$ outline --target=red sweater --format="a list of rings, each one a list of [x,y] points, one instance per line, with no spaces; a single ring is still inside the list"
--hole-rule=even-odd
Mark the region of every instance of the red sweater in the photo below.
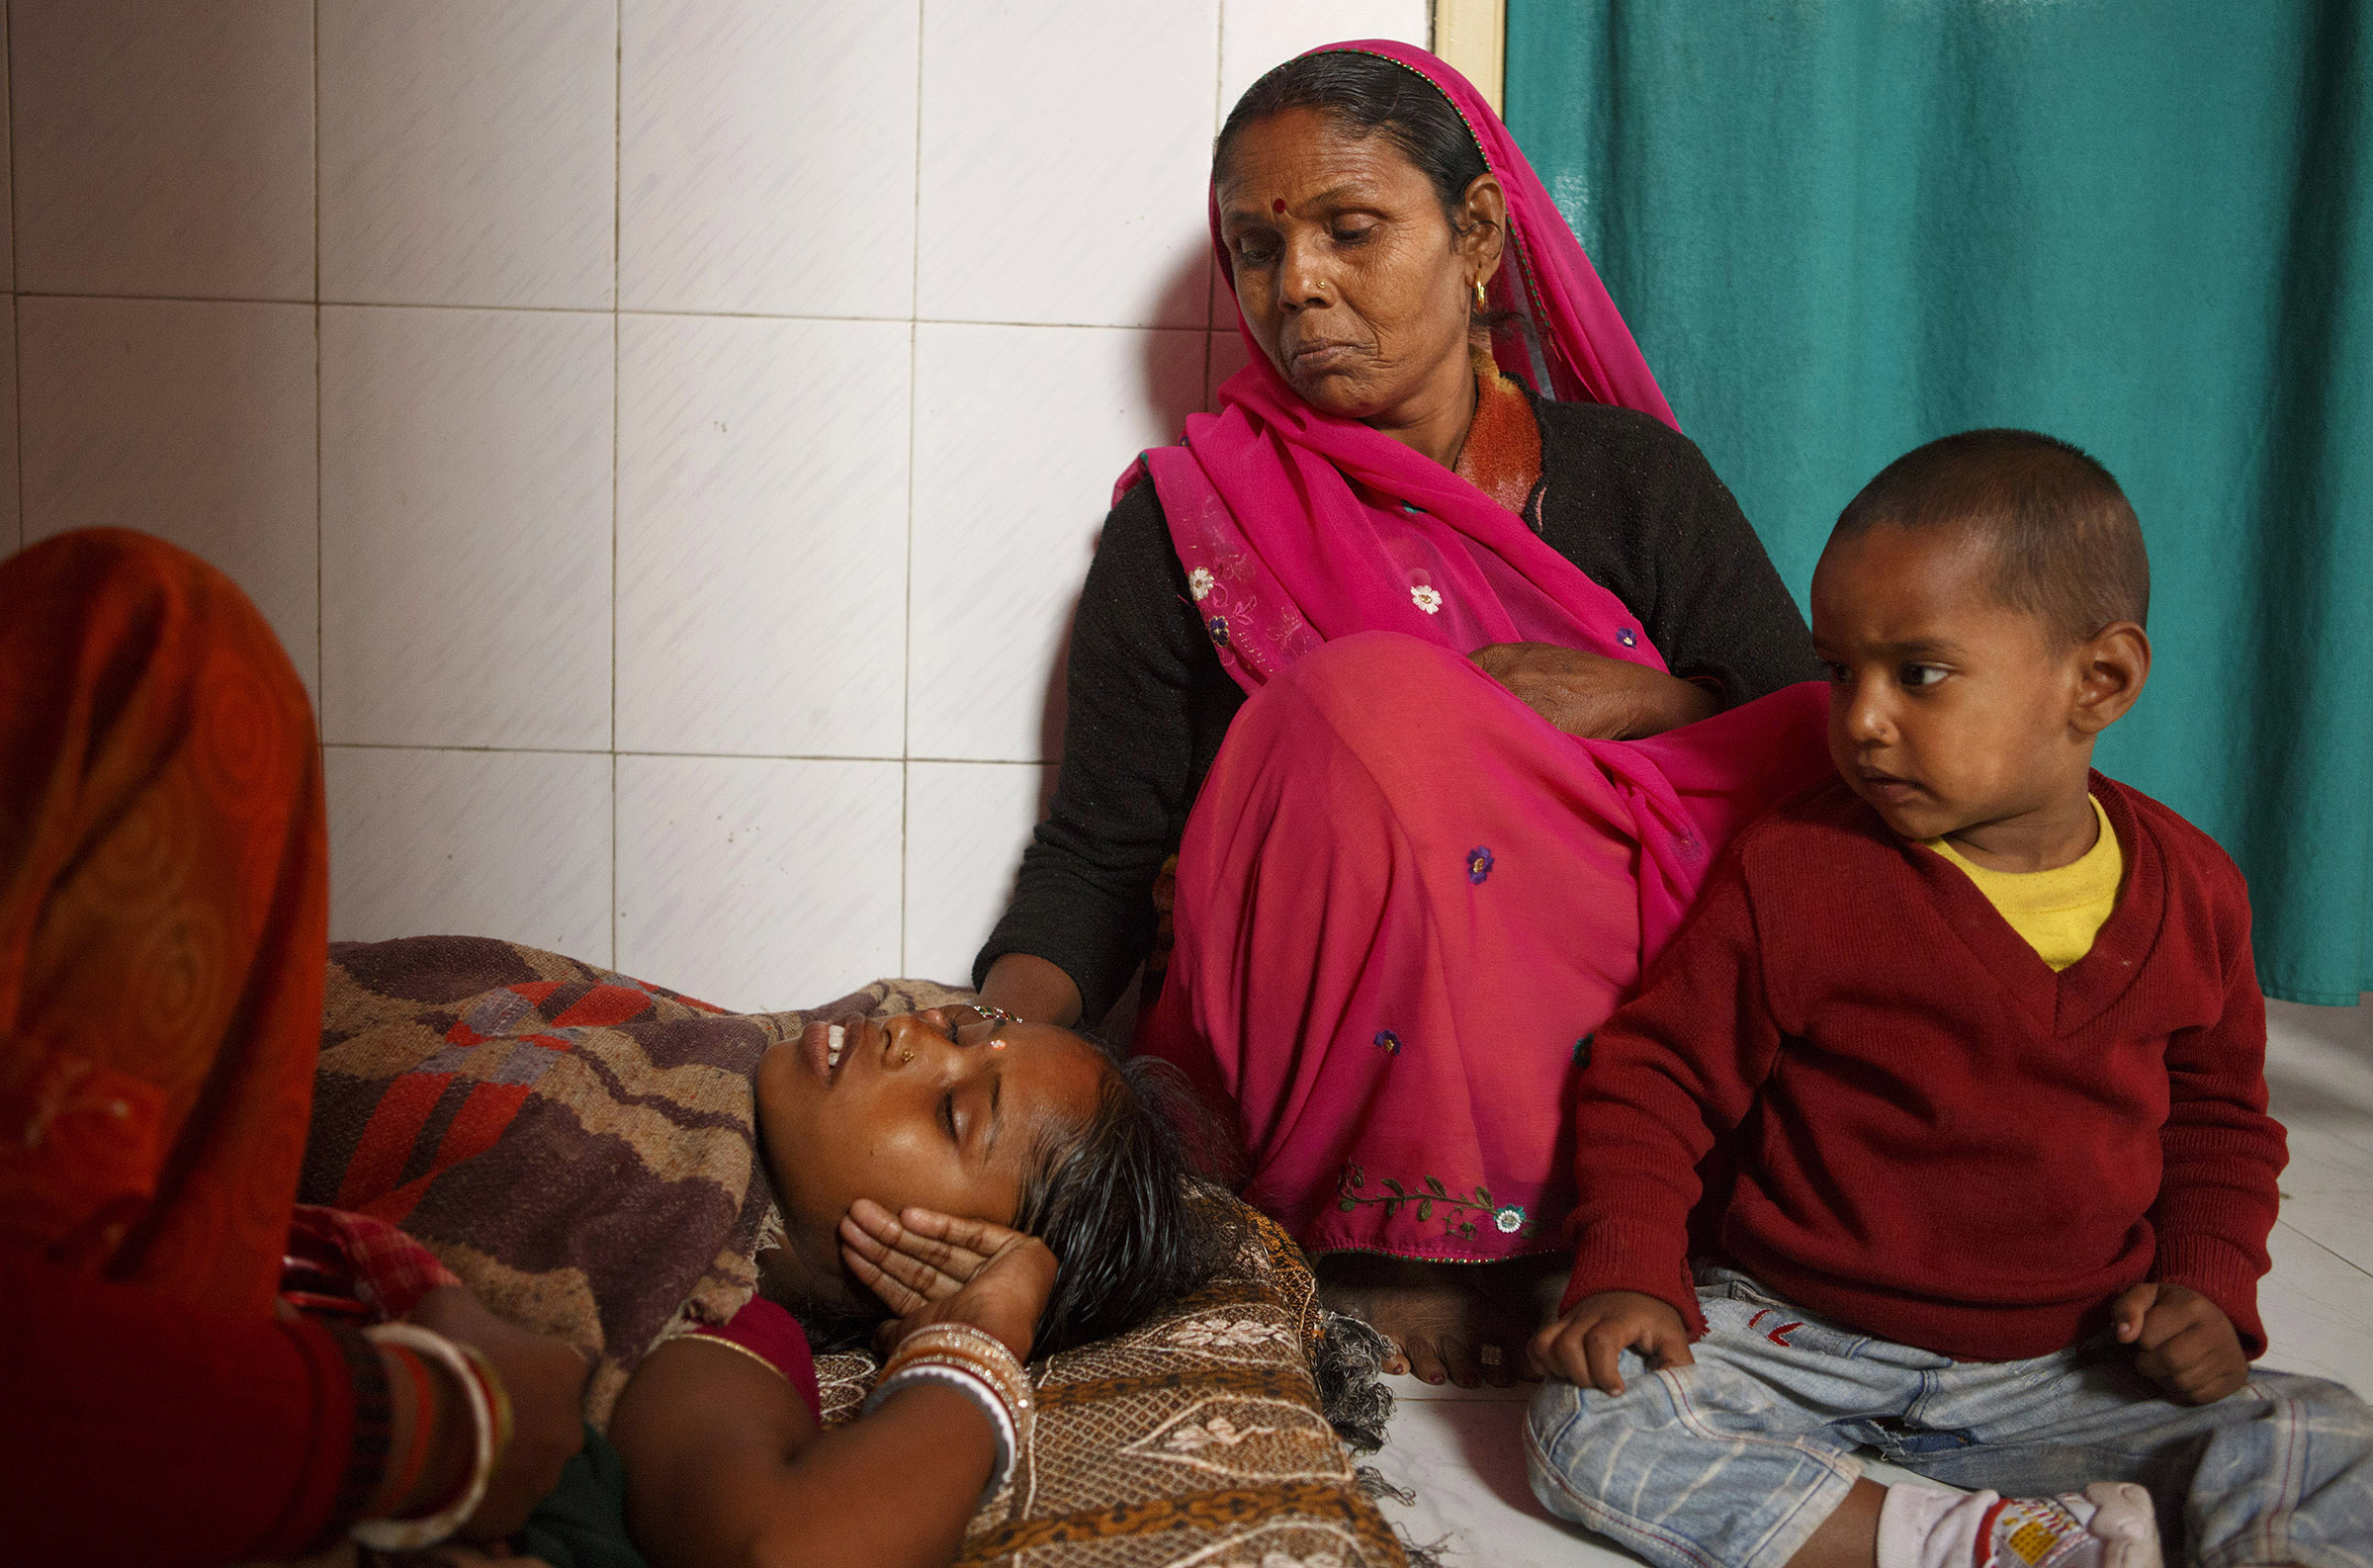
[[[2091,786],[2119,836],[2127,868],[2117,907],[2084,959],[2056,975],[1956,866],[1893,833],[1838,780],[1785,801],[1742,834],[1638,995],[1596,1034],[1578,1093],[1576,1262],[1565,1304],[1611,1288],[1652,1293],[1704,1333],[1685,1259],[1692,1209],[1712,1250],[1796,1304],[1874,1336],[1973,1360],[2049,1354],[2106,1326],[2109,1300],[2144,1278],[2184,1284],[2227,1313],[2252,1356],[2265,1349],[2255,1298],[2287,1149],[2282,1128],[2265,1114],[2263,1001],[2253,975],[2245,882],[2215,842],[2160,804],[2096,774]]]

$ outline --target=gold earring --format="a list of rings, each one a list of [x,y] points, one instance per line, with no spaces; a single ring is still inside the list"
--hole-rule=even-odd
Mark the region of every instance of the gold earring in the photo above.
[[[1485,280],[1478,276],[1474,284],[1474,292],[1475,307],[1478,312],[1487,312],[1490,308],[1487,298]]]

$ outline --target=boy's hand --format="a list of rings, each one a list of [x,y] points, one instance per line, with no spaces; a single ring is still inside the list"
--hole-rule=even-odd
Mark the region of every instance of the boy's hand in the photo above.
[[[2202,1294],[2181,1285],[2145,1281],[2120,1294],[2112,1303],[2112,1320],[2118,1342],[2137,1346],[2136,1367],[2143,1374],[2190,1403],[2203,1405],[2222,1399],[2246,1384],[2249,1367],[2234,1327],[2223,1311]]]
[[[1557,1321],[1536,1335],[1528,1346],[1528,1360],[1537,1375],[1560,1375],[1580,1387],[1595,1387],[1614,1396],[1626,1390],[1617,1368],[1620,1351],[1631,1349],[1656,1367],[1694,1364],[1683,1318],[1670,1304],[1648,1294],[1621,1290],[1589,1295]]]

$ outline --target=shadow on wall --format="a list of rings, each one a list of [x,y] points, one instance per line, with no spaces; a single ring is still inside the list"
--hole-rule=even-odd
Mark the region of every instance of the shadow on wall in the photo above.
[[[1042,768],[1036,816],[1042,822],[1051,810],[1063,752],[1071,644],[1078,613],[1078,598],[1075,592],[1045,676],[1038,752],[1048,765]],[[1157,350],[1164,328],[1143,333],[1144,351],[1141,358],[1141,394],[1153,411],[1155,427],[1178,439],[1189,414],[1212,407],[1211,359],[1207,349],[1199,400],[1187,400],[1163,377]],[[1157,298],[1154,319],[1171,319],[1192,311],[1198,295],[1211,300],[1214,287],[1208,252],[1199,247],[1178,259]],[[1125,1050],[1135,1030],[1140,977],[1132,977],[1111,1012],[1103,1020],[1092,1020],[1114,1046]],[[1135,454],[1113,453],[1114,479],[1128,467]],[[1215,329],[1233,330],[1233,311],[1226,322],[1212,321]]]
[[[1042,821],[1052,803],[1056,765],[1062,756],[1072,631],[1076,624],[1078,603],[1075,593],[1046,674],[1039,737],[1039,754],[1049,765],[1042,780],[1038,817]],[[1141,395],[1153,411],[1155,427],[1168,433],[1166,440],[1178,440],[1187,415],[1212,406],[1208,355],[1200,399],[1189,403],[1175,387],[1166,386],[1156,349],[1166,329],[1152,329],[1142,333]],[[1209,251],[1199,247],[1178,259],[1157,296],[1158,303],[1151,312],[1154,319],[1171,319],[1192,312],[1199,297],[1207,297],[1213,289]],[[1133,461],[1135,453],[1112,453],[1112,474],[1115,479]],[[1071,497],[1056,497],[1058,503],[1070,503]],[[1224,326],[1233,331],[1233,316]]]

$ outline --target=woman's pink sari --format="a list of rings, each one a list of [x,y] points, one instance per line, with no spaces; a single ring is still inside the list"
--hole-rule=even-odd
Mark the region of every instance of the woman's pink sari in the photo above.
[[[1247,1198],[1284,1220],[1305,1246],[1477,1262],[1555,1246],[1570,1186],[1569,1099],[1592,1031],[1629,991],[1684,915],[1715,851],[1766,804],[1826,770],[1820,688],[1799,687],[1644,742],[1579,740],[1552,728],[1465,657],[1485,644],[1540,641],[1665,669],[1631,611],[1466,479],[1363,424],[1320,413],[1287,387],[1247,331],[1252,363],[1220,389],[1221,411],[1188,419],[1183,444],[1146,454],[1119,485],[1151,473],[1199,612],[1226,670],[1249,694],[1204,784],[1180,848],[1172,966],[1139,1047],[1176,1062],[1236,1116],[1251,1165]],[[1619,403],[1672,422],[1671,412],[1588,261],[1496,116],[1461,77],[1422,49],[1371,41],[1330,46],[1380,54],[1431,80],[1459,110],[1507,192],[1512,242],[1490,291],[1535,323],[1538,361],[1511,338],[1499,353],[1564,398]]]

